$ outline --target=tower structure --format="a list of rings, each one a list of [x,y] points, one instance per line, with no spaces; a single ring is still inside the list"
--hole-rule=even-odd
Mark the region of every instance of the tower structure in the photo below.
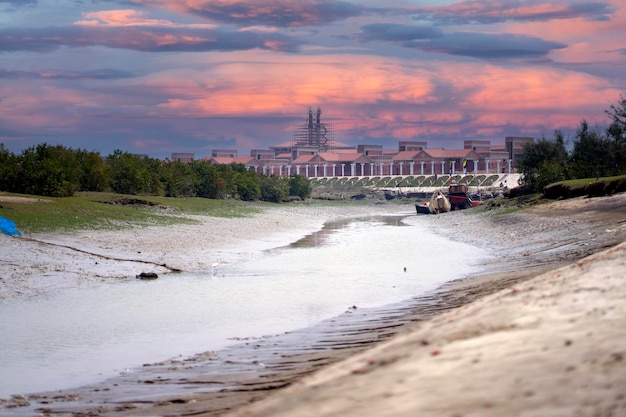
[[[315,149],[319,152],[325,152],[332,149],[334,140],[332,126],[327,123],[323,123],[321,119],[321,109],[318,107],[316,114],[314,115],[313,110],[309,108],[308,120],[304,123],[297,127],[293,135],[292,142],[293,147],[306,147]]]

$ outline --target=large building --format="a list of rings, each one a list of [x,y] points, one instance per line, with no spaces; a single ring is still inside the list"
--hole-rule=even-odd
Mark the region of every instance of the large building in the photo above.
[[[194,153],[172,153],[171,156],[171,161],[176,162],[190,163],[194,161],[194,157],[195,157]]]
[[[310,109],[307,121],[297,128],[291,141],[264,149],[253,149],[248,156],[237,156],[237,150],[213,150],[211,157],[205,158],[219,164],[239,163],[254,171],[268,175],[289,176],[294,174],[312,177],[367,176],[395,175],[400,176],[419,175],[484,174],[515,173],[515,161],[520,158],[525,144],[534,141],[529,137],[506,137],[504,146],[493,145],[487,140],[466,140],[462,149],[429,148],[427,141],[399,141],[397,149],[384,149],[382,145],[372,145],[364,144],[352,146],[335,141],[332,134],[332,127],[321,120],[321,111],[319,107],[315,115]]]

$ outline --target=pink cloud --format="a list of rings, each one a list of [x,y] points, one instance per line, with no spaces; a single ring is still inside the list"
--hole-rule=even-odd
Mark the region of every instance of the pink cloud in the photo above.
[[[167,20],[150,19],[146,17],[148,13],[135,10],[126,9],[122,10],[112,10],[92,12],[87,12],[83,13],[84,20],[75,21],[75,25],[86,26],[126,27],[131,26],[166,27],[175,27],[202,28],[211,29],[216,27],[216,25],[208,24],[176,24]]]
[[[127,117],[134,114],[163,120],[208,119],[216,117],[304,117],[307,107],[321,105],[325,116],[331,118],[337,133],[343,139],[359,140],[364,137],[401,140],[424,136],[463,137],[467,135],[492,135],[497,139],[508,134],[511,125],[537,136],[541,134],[540,128],[576,127],[582,118],[602,117],[606,105],[619,97],[620,91],[607,86],[602,80],[586,74],[540,66],[525,68],[507,68],[477,64],[451,64],[445,61],[416,65],[401,60],[343,55],[341,62],[334,57],[267,56],[240,52],[236,54],[213,56],[205,69],[173,69],[138,78],[117,80],[115,89],[98,93],[48,86],[41,88],[36,83],[30,87],[17,89],[1,102],[0,111],[12,124],[61,131],[72,128],[76,120],[116,112]],[[289,126],[278,126],[276,144],[290,138]],[[232,132],[248,142],[252,140],[248,134]],[[127,101],[122,104],[118,96],[125,90]],[[131,125],[125,125],[127,131],[132,131]],[[138,98],[153,97],[148,101]]]
[[[241,63],[234,62],[219,64],[209,72],[180,73],[175,71],[144,81],[164,89],[172,97],[157,107],[159,114],[174,114],[202,117],[244,115],[262,117],[275,114],[290,115],[305,111],[308,106],[321,105],[332,119],[336,130],[348,134],[366,133],[369,137],[408,139],[422,135],[465,135],[471,132],[504,136],[512,124],[537,133],[538,126],[575,127],[583,117],[591,117],[590,109],[596,109],[596,114],[602,112],[608,102],[619,96],[620,91],[606,86],[601,80],[586,74],[540,66],[528,68],[506,68],[476,64],[451,64],[443,62],[415,67],[386,59],[345,55],[340,63],[332,57],[284,57],[277,62],[264,61],[261,57]],[[446,98],[437,95],[442,85],[456,98],[446,104]]]
[[[188,90],[193,95],[171,100],[161,107],[180,109],[195,113],[226,114],[230,115],[274,112],[290,114],[297,109],[316,103],[343,105],[354,103],[367,103],[374,104],[379,101],[420,103],[428,99],[433,90],[426,76],[422,77],[414,73],[405,73],[402,66],[379,59],[369,58],[369,66],[364,66],[361,57],[345,56],[340,64],[334,57],[307,57],[289,56],[265,61],[262,57],[253,60],[248,53],[246,62],[231,62],[217,65],[208,72],[185,72],[184,77],[178,72],[149,77],[145,82],[158,85],[166,91],[181,93],[181,85],[192,83],[193,87]]]

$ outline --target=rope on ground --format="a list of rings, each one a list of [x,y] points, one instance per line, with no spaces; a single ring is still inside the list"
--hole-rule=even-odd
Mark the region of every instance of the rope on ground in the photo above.
[[[116,257],[92,252],[71,246],[39,240],[28,237],[22,236],[17,238],[41,244],[52,246],[61,247],[75,251],[104,259],[115,261],[140,263],[153,265],[163,267],[173,272],[183,272],[183,270],[178,268],[171,267],[164,263],[160,263],[146,260],[138,259],[129,259]]]

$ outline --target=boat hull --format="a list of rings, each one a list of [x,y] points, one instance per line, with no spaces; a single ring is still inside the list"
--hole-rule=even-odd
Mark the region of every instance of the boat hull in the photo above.
[[[469,196],[468,189],[467,185],[463,184],[454,184],[449,187],[448,195],[450,202],[452,210],[456,210],[465,209],[471,208],[481,204],[481,200],[474,200]]]
[[[422,204],[415,203],[417,215],[418,214],[430,214],[429,202],[425,202]]]
[[[472,200],[469,196],[465,195],[450,195],[449,197],[450,203],[452,207],[452,210],[466,209],[470,208],[475,207],[481,204],[483,202],[476,200]]]

